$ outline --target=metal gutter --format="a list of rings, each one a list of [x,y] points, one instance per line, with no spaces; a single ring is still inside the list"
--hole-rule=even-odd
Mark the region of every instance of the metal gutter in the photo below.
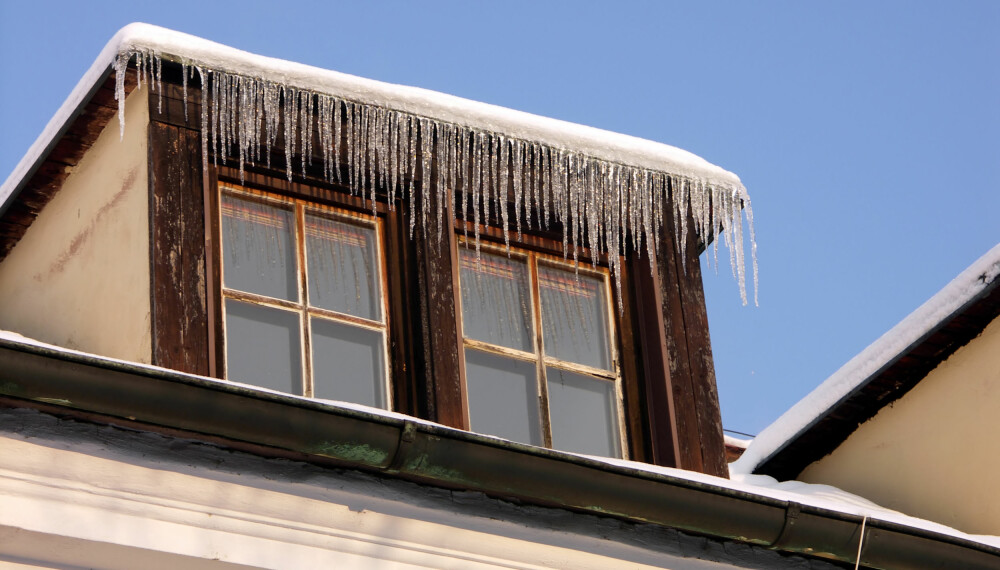
[[[301,454],[310,460],[381,473],[441,487],[480,491],[488,495],[668,527],[717,538],[750,543],[781,551],[855,563],[863,521],[862,517],[739,491],[734,489],[601,462],[574,455],[519,444],[410,419],[374,413],[259,390],[187,374],[0,338],[0,399],[7,406],[39,407],[69,415],[175,433],[238,445],[248,444],[276,452]],[[977,542],[884,521],[867,519],[860,565],[873,568],[941,568],[994,569],[1000,567],[1000,550]]]

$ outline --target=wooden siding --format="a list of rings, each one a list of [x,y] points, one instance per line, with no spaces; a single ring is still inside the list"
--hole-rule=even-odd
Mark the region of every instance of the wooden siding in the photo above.
[[[206,293],[209,288],[206,278],[206,246],[205,215],[200,136],[198,131],[161,122],[156,96],[150,96],[149,175],[151,237],[151,288],[153,364],[198,375],[211,375],[210,358],[209,308]]]

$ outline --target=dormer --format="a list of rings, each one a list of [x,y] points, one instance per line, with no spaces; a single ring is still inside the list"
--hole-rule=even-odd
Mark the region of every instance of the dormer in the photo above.
[[[724,232],[741,287],[743,278],[742,218],[750,203],[737,176],[674,147],[408,87],[395,86],[250,54],[153,26],[131,25],[117,34],[0,192],[0,328],[69,348],[299,396],[370,406],[532,445],[572,452],[629,459],[726,476],[725,453],[698,255]]]

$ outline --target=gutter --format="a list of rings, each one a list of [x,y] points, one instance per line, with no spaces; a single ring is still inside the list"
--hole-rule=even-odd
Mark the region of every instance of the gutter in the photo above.
[[[267,455],[294,456],[313,462],[370,471],[440,487],[478,491],[491,496],[669,527],[700,535],[753,544],[779,551],[855,563],[863,526],[865,530],[859,564],[873,568],[941,568],[994,569],[1000,566],[1000,549],[953,536],[740,491],[726,487],[620,466],[561,452],[524,445],[389,414],[383,415],[256,389],[183,373],[0,338],[0,406],[41,408],[46,412],[217,442]]]

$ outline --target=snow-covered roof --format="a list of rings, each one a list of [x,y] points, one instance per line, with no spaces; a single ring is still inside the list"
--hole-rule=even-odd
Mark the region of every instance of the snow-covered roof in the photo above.
[[[106,46],[32,147],[0,189],[0,215],[4,212],[98,84],[114,69],[120,118],[125,119],[123,81],[128,64],[134,57],[140,78],[147,76],[152,90],[157,92],[164,60],[182,65],[185,84],[196,69],[204,86],[202,92],[203,157],[207,160],[209,146],[226,149],[229,144],[252,145],[273,140],[256,131],[262,123],[277,125],[278,113],[283,113],[286,132],[299,121],[298,104],[309,106],[301,115],[304,125],[317,124],[326,172],[338,172],[341,152],[323,138],[364,149],[345,153],[362,180],[375,161],[384,176],[392,175],[392,188],[407,174],[428,169],[432,155],[437,157],[437,190],[448,189],[459,177],[474,200],[479,189],[478,177],[455,176],[464,163],[448,162],[455,148],[490,149],[501,157],[500,184],[507,184],[507,152],[510,147],[510,175],[517,200],[541,205],[543,190],[532,196],[528,183],[522,191],[521,165],[539,161],[552,176],[539,183],[560,196],[557,221],[587,228],[589,243],[583,244],[583,230],[570,231],[571,246],[597,247],[599,253],[623,249],[625,240],[648,244],[659,231],[667,186],[674,192],[674,216],[680,224],[679,248],[684,249],[688,215],[693,218],[695,232],[719,246],[714,237],[722,227],[732,267],[745,303],[742,214],[744,210],[753,242],[752,214],[748,194],[737,176],[687,151],[669,145],[408,86],[395,85],[254,54],[189,35],[146,24],[131,24],[120,30]],[[231,88],[256,94],[266,91],[274,96],[253,107],[254,120],[245,121],[236,104],[228,105]],[[359,114],[352,134],[340,135],[341,111]],[[387,145],[388,133],[396,124],[410,145],[408,154],[401,140]],[[288,176],[292,177],[291,154],[298,138],[285,132]],[[396,155],[409,155],[410,166],[397,164]],[[417,130],[424,148],[413,148]],[[497,158],[493,155],[491,170],[495,180]],[[506,221],[506,200],[498,204]],[[241,145],[240,171],[247,154]],[[755,245],[751,244],[756,286]],[[301,138],[308,153],[311,137]],[[617,262],[612,258],[612,273],[618,275]],[[351,176],[352,190],[361,188]],[[334,171],[328,163],[335,159],[338,164]],[[488,167],[479,154],[474,160]],[[213,116],[208,118],[210,96]],[[648,246],[650,258],[656,253]],[[350,127],[352,119],[342,119]]]
[[[878,505],[866,499],[832,486],[792,481],[779,482],[769,476],[745,474],[735,470],[728,479],[676,468],[658,466],[634,461],[603,457],[578,455],[588,460],[625,468],[641,473],[655,474],[678,480],[692,482],[713,487],[781,501],[788,501],[850,515],[860,516],[973,541],[1000,548],[1000,537],[987,535],[971,535],[941,524],[907,515]],[[271,390],[265,388],[206,377],[197,377],[199,381],[213,383],[223,386],[240,386],[281,396],[361,412],[391,420],[403,420],[431,426],[439,430],[454,430],[445,426],[398,413],[347,402],[314,399]],[[0,339],[68,355],[74,355],[172,375],[194,376],[154,366],[134,363],[64,348],[32,339],[10,331],[0,330]],[[483,435],[483,437],[505,443],[514,443],[493,436]],[[579,454],[560,452],[568,456]]]
[[[132,23],[119,30],[102,51],[15,169],[0,188],[0,204],[5,202],[16,185],[24,176],[91,89],[109,70],[120,53],[151,51],[163,57],[196,66],[255,77],[265,77],[302,89],[335,94],[372,104],[408,112],[440,120],[507,134],[589,154],[606,160],[704,179],[709,182],[741,185],[738,176],[694,154],[676,147],[631,136],[474,101],[421,88],[392,84],[251,53],[187,34],[144,23]]]
[[[731,472],[737,474],[750,474],[804,432],[886,366],[933,331],[942,323],[974,299],[1000,277],[1000,243],[975,262],[916,310],[847,363],[755,437],[740,459],[730,465]]]

